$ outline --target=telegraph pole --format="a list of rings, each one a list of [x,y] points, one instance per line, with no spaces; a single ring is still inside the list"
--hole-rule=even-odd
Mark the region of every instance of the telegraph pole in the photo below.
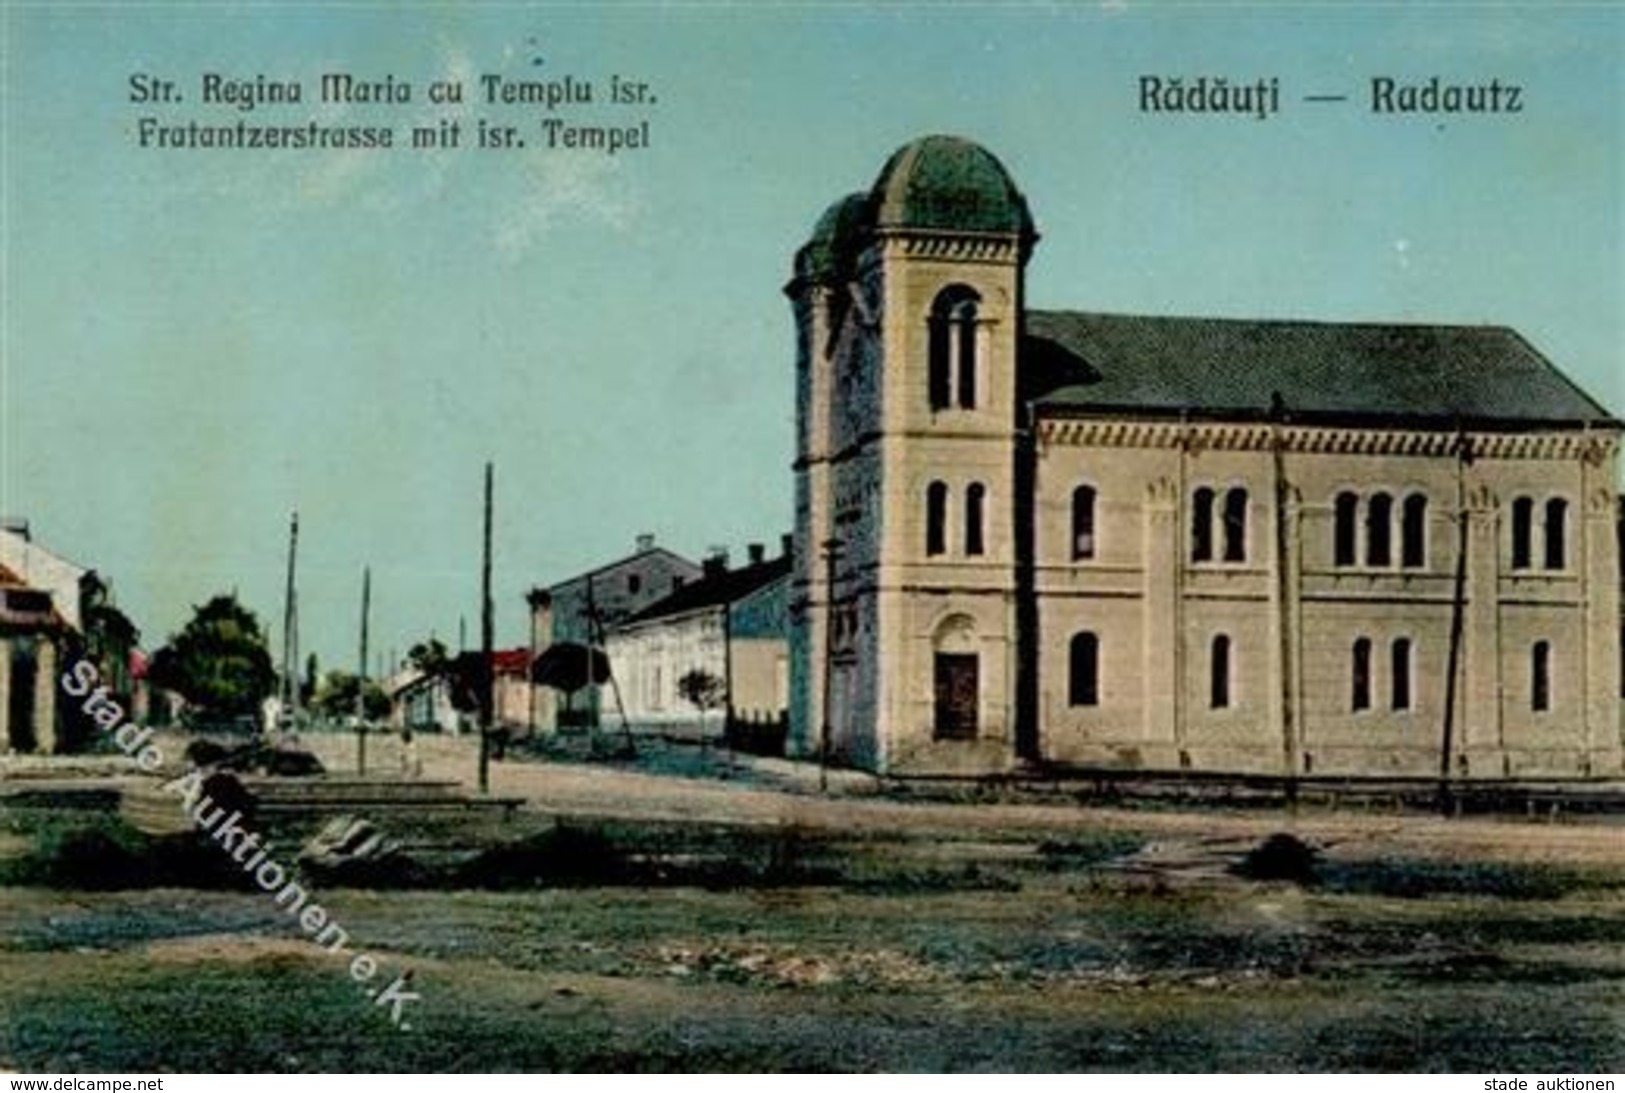
[[[298,702],[296,617],[296,560],[298,537],[298,518],[296,510],[291,515],[285,586],[282,679],[282,708],[279,714],[280,727],[292,728],[297,711]]]
[[[479,752],[478,783],[481,794],[489,792],[490,735],[493,717],[493,667],[492,663],[494,634],[493,605],[491,589],[492,562],[493,485],[494,477],[493,464],[488,461],[485,466],[483,543],[481,581],[481,632],[482,658],[479,673]]]
[[[364,775],[366,771],[366,739],[367,731],[365,699],[367,678],[368,634],[370,603],[370,566],[364,568],[361,604],[358,673],[356,705],[357,749],[357,762],[358,774]]]

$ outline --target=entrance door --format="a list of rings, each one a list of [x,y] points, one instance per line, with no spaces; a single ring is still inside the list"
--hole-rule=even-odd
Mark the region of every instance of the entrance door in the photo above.
[[[35,700],[37,661],[32,648],[11,648],[0,644],[0,655],[11,656],[8,722],[10,739],[6,742],[14,753],[27,754],[35,752],[38,746],[35,722],[36,713]]]
[[[976,738],[979,691],[978,658],[976,654],[936,653],[934,664],[934,695],[935,713],[934,736],[939,739],[972,739]]]

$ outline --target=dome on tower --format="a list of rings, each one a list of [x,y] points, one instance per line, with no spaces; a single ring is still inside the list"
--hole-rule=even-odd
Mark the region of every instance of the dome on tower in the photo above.
[[[1026,201],[999,160],[980,145],[957,136],[932,135],[914,140],[891,155],[869,194],[873,223],[880,228],[916,228],[958,231],[1013,233],[1029,238],[1036,234]]]
[[[848,195],[830,206],[818,220],[808,241],[797,255],[797,273],[806,279],[819,282],[838,280],[848,274],[869,226],[868,207],[869,195],[863,191]]]

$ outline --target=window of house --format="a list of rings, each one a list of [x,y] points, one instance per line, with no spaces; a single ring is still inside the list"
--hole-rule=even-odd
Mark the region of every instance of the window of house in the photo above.
[[[1373,566],[1389,566],[1392,560],[1391,540],[1392,536],[1392,499],[1387,493],[1376,493],[1369,499],[1366,513],[1367,564]]]
[[[1391,708],[1397,711],[1410,709],[1412,705],[1412,642],[1406,638],[1398,638],[1393,641],[1391,648]]]
[[[934,481],[928,486],[926,501],[926,554],[936,556],[946,553],[946,538],[948,487],[945,483]]]
[[[642,584],[640,574],[633,573],[628,575],[627,580],[627,589],[629,594],[636,595],[641,591]]]
[[[1530,702],[1532,711],[1541,712],[1549,711],[1551,700],[1551,653],[1549,641],[1538,641],[1532,646],[1531,655]]]
[[[1246,561],[1248,494],[1244,488],[1236,487],[1226,492],[1223,513],[1224,560],[1234,562]]]
[[[974,409],[977,401],[977,325],[979,296],[965,285],[953,285],[941,291],[934,302],[929,323],[928,354],[928,394],[931,410],[943,410],[955,405],[964,409]]]
[[[1086,631],[1074,635],[1070,642],[1069,661],[1069,704],[1073,706],[1097,706],[1099,702],[1099,640],[1096,634]]]
[[[1074,490],[1072,496],[1072,558],[1076,560],[1094,558],[1096,549],[1095,527],[1096,491],[1091,485],[1081,485]]]
[[[1406,496],[1402,509],[1401,552],[1401,565],[1407,568],[1423,568],[1426,564],[1426,531],[1428,502],[1424,495],[1417,493]]]
[[[1207,487],[1199,487],[1193,495],[1191,522],[1192,541],[1191,552],[1192,560],[1198,562],[1211,561],[1213,557],[1213,527],[1215,494],[1213,490]]]
[[[972,483],[966,490],[965,521],[965,553],[970,556],[978,556],[984,554],[984,513],[986,489],[981,483]]]
[[[1512,504],[1512,525],[1511,564],[1513,569],[1526,569],[1532,567],[1533,551],[1532,547],[1534,502],[1530,497],[1517,497]]]
[[[1341,566],[1353,566],[1356,562],[1358,496],[1352,492],[1344,491],[1337,495],[1334,506],[1334,564]]]
[[[1210,661],[1210,707],[1214,709],[1228,709],[1231,703],[1231,639],[1226,635],[1220,634],[1212,638]]]
[[[1544,556],[1545,567],[1549,570],[1560,570],[1566,567],[1566,546],[1567,502],[1560,498],[1552,498],[1547,501],[1545,508],[1544,535]]]
[[[1372,684],[1371,659],[1372,644],[1370,640],[1362,637],[1355,640],[1352,651],[1352,677],[1351,708],[1355,711],[1362,711],[1370,709]]]

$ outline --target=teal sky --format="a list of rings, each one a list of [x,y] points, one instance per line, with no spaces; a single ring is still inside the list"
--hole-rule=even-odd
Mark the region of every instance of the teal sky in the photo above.
[[[1028,272],[1032,306],[1152,313],[1492,323],[1514,326],[1615,413],[1625,411],[1621,172],[1625,149],[1625,11],[1618,7],[1143,7],[1135,3],[942,6],[35,5],[3,1],[3,388],[0,392],[0,512],[29,519],[40,541],[106,574],[153,646],[210,594],[235,587],[267,623],[278,619],[287,513],[300,510],[303,642],[329,665],[353,665],[361,566],[374,567],[374,648],[403,648],[432,630],[454,642],[460,614],[477,634],[480,474],[496,461],[498,641],[523,641],[523,592],[624,553],[642,530],[693,556],[712,544],[774,543],[791,522],[793,340],[784,285],[794,251],[827,203],[871,182],[892,149],[922,132],[958,132],[990,147],[1027,194],[1043,237]],[[351,107],[347,119],[408,123],[443,113],[420,100],[427,81],[454,76],[636,78],[654,86],[651,149],[610,158],[592,152],[158,152],[134,147],[130,74],[168,75],[193,99],[200,72],[314,81],[330,70],[412,81],[419,100],[392,114]],[[1141,116],[1136,105],[1140,74],[1281,79],[1283,112],[1269,121]],[[1376,117],[1365,110],[1370,78],[1521,84],[1525,112],[1503,117]],[[252,121],[346,120],[344,110],[306,105],[242,115]],[[236,121],[188,101],[174,116]],[[1313,93],[1349,94],[1343,106],[1301,104]],[[465,101],[460,117],[498,113]]]

